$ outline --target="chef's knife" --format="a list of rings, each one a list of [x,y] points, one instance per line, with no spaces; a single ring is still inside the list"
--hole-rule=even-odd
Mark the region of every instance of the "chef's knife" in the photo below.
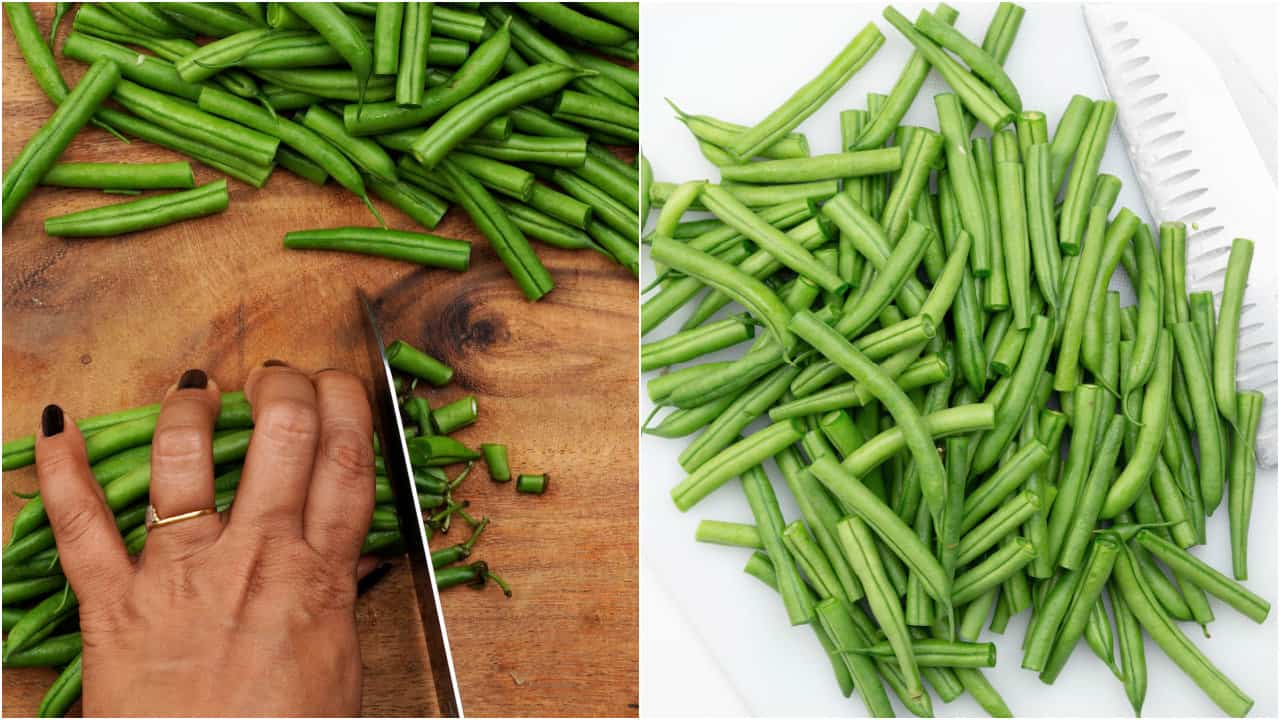
[[[386,356],[377,320],[368,297],[361,290],[356,291],[365,329],[373,387],[375,429],[378,433],[387,477],[393,491],[395,507],[414,582],[414,587],[425,638],[438,707],[443,717],[464,717],[433,566],[430,560],[426,530],[415,486],[391,371]]]
[[[1240,326],[1237,384],[1242,388],[1263,391],[1267,397],[1257,443],[1258,458],[1265,467],[1276,466],[1277,390],[1276,218],[1275,205],[1276,187],[1261,160],[1249,132],[1216,67],[1196,41],[1174,25],[1144,10],[1108,4],[1085,6],[1084,17],[1104,84],[1117,106],[1118,125],[1150,215],[1156,222],[1181,221],[1187,224],[1187,287],[1194,291],[1212,291],[1219,302],[1232,239],[1242,237],[1254,240],[1255,248]]]

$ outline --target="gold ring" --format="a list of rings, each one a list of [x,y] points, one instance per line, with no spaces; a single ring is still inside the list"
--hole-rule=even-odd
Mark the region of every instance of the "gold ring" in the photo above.
[[[164,518],[160,517],[153,505],[148,505],[145,520],[148,528],[156,528],[181,522],[212,514],[216,514],[219,511],[214,507],[200,509]]]

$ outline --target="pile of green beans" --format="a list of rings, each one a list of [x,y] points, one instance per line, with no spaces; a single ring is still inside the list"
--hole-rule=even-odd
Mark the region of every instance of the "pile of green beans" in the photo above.
[[[513,479],[505,444],[485,442],[477,452],[449,435],[479,421],[479,407],[473,394],[435,405],[417,388],[420,380],[438,392],[454,378],[453,368],[403,341],[395,341],[386,350],[393,367],[418,498],[424,512],[429,539],[439,539],[431,553],[440,589],[462,585],[481,588],[491,581],[510,597],[512,588],[483,561],[467,562],[491,520],[486,516],[476,517],[459,493],[477,460],[482,458],[493,483],[506,483]],[[4,667],[61,667],[64,674],[50,688],[41,707],[41,716],[61,716],[80,695],[80,647],[75,598],[63,576],[42,500],[38,495],[31,497],[14,518],[11,536],[3,551],[3,607],[7,637],[2,651]],[[160,407],[154,404],[78,420],[78,426],[85,435],[88,458],[131,554],[141,553],[146,541],[145,511],[148,503],[151,444]],[[213,443],[216,505],[225,511],[234,501],[253,424],[251,408],[242,392],[224,392]],[[401,535],[390,486],[380,457],[376,460],[375,507],[362,552],[393,556],[402,553]],[[23,468],[34,463],[34,438],[29,436],[3,443],[5,471]],[[545,494],[549,488],[547,474],[519,474],[514,488],[521,494]],[[456,522],[467,526],[468,537],[450,545],[443,541]]]
[[[1236,349],[1253,242],[1233,241],[1216,314],[1212,294],[1185,293],[1187,227],[1174,220],[1149,229],[1129,208],[1113,208],[1120,182],[1098,171],[1116,109],[1110,101],[1074,97],[1052,137],[1044,113],[1026,109],[1004,65],[1024,11],[1001,2],[980,45],[952,27],[958,13],[944,4],[912,22],[891,7],[883,15],[916,50],[891,93],[841,114],[842,146],[834,153],[814,156],[796,127],[839,88],[876,47],[874,26],[863,30],[832,64],[754,128],[675,110],[723,182],[647,183],[642,203],[660,209],[645,238],[656,273],[642,306],[642,334],[653,334],[705,287],[710,294],[663,338],[645,338],[640,356],[654,410],[642,430],[666,438],[691,437],[671,499],[684,512],[738,476],[754,523],[701,520],[696,541],[755,549],[745,570],[778,591],[789,623],[811,625],[846,698],[856,690],[870,715],[892,714],[891,692],[914,714],[931,717],[934,696],[946,703],[967,692],[993,717],[1012,714],[983,672],[997,665],[992,646],[979,640],[983,626],[1002,634],[1012,616],[1030,614],[1020,664],[1049,684],[1062,674],[1081,639],[1113,672],[1138,715],[1147,689],[1144,631],[1226,714],[1244,715],[1253,702],[1192,643],[1184,624],[1212,622],[1210,596],[1258,624],[1269,616],[1270,603],[1244,587],[1261,393],[1236,385]],[[1193,552],[1206,541],[1205,520],[1225,499],[1230,522],[1232,574],[1214,569]],[[951,90],[934,97],[939,130],[899,125],[932,66]],[[785,518],[765,465],[772,457],[801,516]],[[1137,301],[1124,307],[1110,281],[1120,271],[1128,277]],[[977,124],[992,132],[971,138]]]
[[[593,249],[638,275],[639,165],[638,72],[624,64],[637,61],[637,4],[515,3],[459,6],[425,3],[109,3],[80,5],[61,49],[63,56],[94,65],[78,86],[69,92],[54,60],[54,31],[46,42],[27,3],[10,3],[5,12],[28,67],[58,109],[4,173],[4,223],[38,184],[134,194],[159,188],[189,191],[88,210],[45,221],[48,234],[61,237],[113,236],[171,224],[226,209],[225,183],[195,187],[189,166],[57,162],[70,141],[87,122],[170,148],[256,188],[264,187],[277,164],[316,185],[333,180],[364,202],[384,232],[373,229],[305,230],[287,235],[284,245],[378,255],[425,265],[465,269],[465,257],[392,237],[370,191],[427,230],[434,229],[452,205],[459,205],[488,240],[528,300],[538,300],[554,288],[554,279],[528,240],[570,250]],[[121,109],[102,105],[112,98]]]

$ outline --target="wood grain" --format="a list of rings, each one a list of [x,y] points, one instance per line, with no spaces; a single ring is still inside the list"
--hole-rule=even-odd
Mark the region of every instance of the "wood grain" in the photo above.
[[[153,402],[188,367],[204,368],[225,388],[240,387],[251,369],[271,357],[305,368],[365,366],[353,288],[375,295],[387,333],[422,347],[457,368],[455,384],[429,395],[434,405],[474,392],[481,408],[481,422],[456,435],[470,446],[488,440],[508,443],[513,470],[550,473],[550,490],[542,497],[516,495],[512,484],[495,485],[479,467],[464,488],[474,510],[494,519],[474,557],[486,560],[515,587],[513,599],[495,590],[451,589],[443,600],[465,708],[477,716],[624,716],[638,714],[637,517],[637,287],[628,272],[598,254],[536,247],[558,285],[541,303],[526,303],[489,246],[460,210],[452,210],[435,232],[473,241],[472,270],[462,275],[361,256],[283,250],[281,236],[290,229],[371,224],[359,200],[334,185],[316,187],[279,169],[261,191],[232,180],[230,209],[217,216],[114,239],[63,241],[43,234],[43,218],[119,200],[91,191],[38,188],[3,231],[3,437],[31,434],[43,404],[55,402],[77,417]],[[435,712],[408,572],[402,561],[356,608],[365,670],[364,712],[371,716],[416,716]],[[24,66],[7,25],[3,36],[3,158],[6,166],[53,109]],[[137,141],[128,146],[92,127],[75,138],[65,160],[150,162],[180,159],[172,152]],[[41,669],[3,672],[4,715],[32,715],[55,673]],[[29,469],[4,474],[4,536],[21,502],[11,493],[35,488],[34,472]],[[391,227],[416,230],[411,220],[380,202]],[[59,59],[69,83],[79,78],[84,67]],[[36,18],[47,29],[52,8],[38,4]],[[222,175],[196,164],[197,183]],[[440,543],[458,541],[457,530]]]

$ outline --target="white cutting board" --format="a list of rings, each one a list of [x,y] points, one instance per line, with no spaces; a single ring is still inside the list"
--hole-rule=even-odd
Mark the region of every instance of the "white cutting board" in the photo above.
[[[655,578],[672,601],[642,605],[642,628],[686,628],[694,636],[688,644],[643,642],[642,677],[678,677],[681,666],[691,668],[685,683],[669,679],[671,692],[684,694],[701,682],[730,689],[742,702],[724,710],[763,716],[861,715],[866,711],[859,700],[840,697],[827,660],[808,627],[790,627],[775,593],[741,571],[750,551],[694,543],[694,529],[701,518],[751,522],[751,514],[735,480],[682,515],[671,503],[668,490],[685,476],[675,460],[688,441],[642,436],[641,535],[645,576]],[[838,112],[864,106],[866,92],[888,93],[910,51],[908,43],[880,17],[881,4],[690,5],[645,4],[646,52],[641,60],[644,151],[658,180],[716,179],[715,171],[662,100],[668,96],[684,110],[748,124],[758,120],[811,77],[867,22],[875,21],[887,38],[877,55],[817,113],[802,125],[815,155],[839,149]],[[1078,5],[1030,5],[1006,67],[1019,88],[1026,108],[1045,111],[1050,119],[1050,131],[1072,95],[1104,96]],[[1019,669],[1026,612],[1011,622],[1005,635],[983,634],[998,645],[998,667],[987,674],[1015,714],[1038,716],[1130,716],[1123,688],[1082,643],[1054,686],[1044,686],[1033,673]],[[1215,600],[1211,640],[1205,640],[1194,626],[1183,626],[1210,659],[1256,700],[1253,717],[1276,716],[1276,619],[1258,626]],[[1217,707],[1148,640],[1149,688],[1145,716],[1217,716]],[[1274,602],[1276,598],[1275,472],[1258,473],[1251,544],[1249,588]],[[1118,202],[1145,216],[1145,208],[1116,132],[1101,167],[1126,183]],[[1217,568],[1230,569],[1225,506],[1209,519],[1209,545],[1194,552]],[[937,128],[931,96],[947,88],[932,74],[903,122]],[[962,5],[957,26],[971,38],[981,38],[995,5]],[[938,716],[979,716],[982,711],[967,695],[950,704],[934,703]],[[788,521],[799,516],[775,468],[769,467]],[[665,706],[679,707],[667,689],[644,682],[644,697],[665,697]],[[677,329],[686,313],[680,313],[645,338],[655,340]],[[899,4],[898,9],[913,19],[921,4]],[[1118,280],[1126,303],[1133,301],[1126,280]],[[705,698],[698,698],[696,713],[711,713]],[[654,277],[646,256],[642,285]],[[642,392],[642,417],[653,408]],[[702,646],[711,663],[696,662]],[[713,359],[729,359],[741,351],[737,348]],[[1276,122],[1273,118],[1248,118],[1248,122]]]

